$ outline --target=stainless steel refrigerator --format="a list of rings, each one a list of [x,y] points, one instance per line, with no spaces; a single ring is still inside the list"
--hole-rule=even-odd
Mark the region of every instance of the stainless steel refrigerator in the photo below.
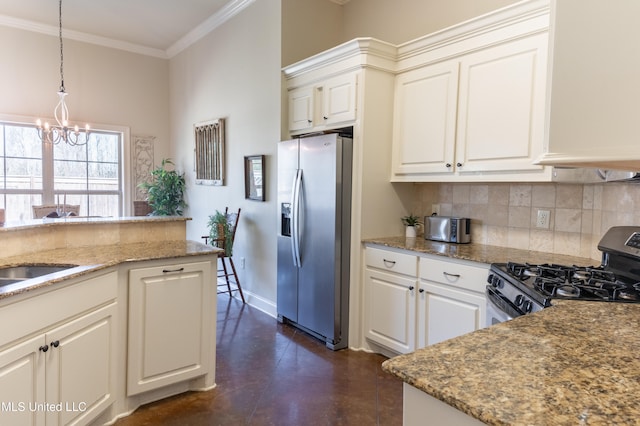
[[[278,152],[278,212],[280,220],[278,234],[277,303],[278,321],[291,324],[325,341],[328,348],[336,350],[348,347],[348,321],[351,212],[352,139],[333,134],[325,134],[280,142]]]

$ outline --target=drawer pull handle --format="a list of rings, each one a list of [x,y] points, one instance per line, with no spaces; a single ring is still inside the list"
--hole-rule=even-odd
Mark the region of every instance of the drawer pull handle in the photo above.
[[[443,276],[444,275],[448,277],[456,278],[460,278],[462,276],[459,274],[452,274],[447,272],[443,272]]]
[[[174,269],[163,269],[162,272],[165,273],[182,272],[184,269],[184,267],[180,267],[182,268]]]
[[[391,260],[383,259],[384,264],[389,268],[395,266],[396,262]]]

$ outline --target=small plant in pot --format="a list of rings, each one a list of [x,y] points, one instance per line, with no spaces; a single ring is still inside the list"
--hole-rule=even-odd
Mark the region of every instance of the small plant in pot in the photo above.
[[[231,256],[233,247],[232,243],[233,231],[231,224],[229,223],[228,216],[220,211],[216,210],[215,215],[210,215],[207,225],[209,229],[209,237],[212,245],[224,249],[227,257]]]
[[[160,166],[151,171],[151,182],[142,182],[139,186],[147,192],[147,200],[152,210],[151,215],[158,216],[181,216],[186,205],[184,200],[185,182],[184,173],[179,173],[175,170],[168,170],[166,166],[175,164],[169,159],[163,159]]]
[[[415,238],[417,234],[417,227],[421,225],[421,222],[419,221],[419,217],[412,214],[401,218],[402,222],[406,227],[406,231],[405,236],[408,238]]]

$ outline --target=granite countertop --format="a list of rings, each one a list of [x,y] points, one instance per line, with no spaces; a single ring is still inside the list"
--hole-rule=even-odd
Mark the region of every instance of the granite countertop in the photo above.
[[[134,216],[112,217],[84,216],[68,216],[70,217],[33,219],[21,221],[7,222],[0,224],[0,232],[6,232],[19,231],[32,228],[39,228],[45,226],[49,227],[53,226],[68,225],[105,224],[118,224],[133,223],[156,222],[165,222],[188,221],[192,219],[188,217],[176,216]]]
[[[471,333],[388,360],[383,363],[383,369],[428,394],[488,424],[497,425],[637,424],[640,418],[640,405],[637,400],[640,390],[640,304],[569,301],[556,301],[555,306]]]
[[[62,281],[122,263],[131,262],[216,254],[222,250],[217,248],[197,242],[189,241],[160,241],[156,242],[148,242],[82,247],[41,251],[18,256],[0,258],[0,268],[4,268],[19,265],[57,264],[78,265],[78,267],[50,275],[45,279],[32,279],[28,281],[26,286],[20,283],[0,287],[0,300],[12,296],[55,284]]]
[[[383,238],[370,238],[362,241],[366,244],[372,244],[413,251],[421,253],[437,255],[458,259],[478,262],[487,264],[494,263],[501,263],[509,261],[521,263],[527,262],[540,264],[547,263],[566,264],[584,266],[597,265],[601,262],[593,259],[549,253],[470,243],[466,244],[457,244],[425,240],[425,238],[385,237]]]

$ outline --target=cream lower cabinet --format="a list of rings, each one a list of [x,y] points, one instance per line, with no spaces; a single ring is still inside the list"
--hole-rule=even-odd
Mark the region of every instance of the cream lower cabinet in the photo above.
[[[433,257],[420,257],[420,277],[418,303],[418,347],[425,347],[485,327],[486,317],[486,299],[484,294],[488,272],[488,266],[478,266],[451,260],[443,260]]]
[[[129,306],[127,394],[133,395],[207,374],[212,356],[209,343],[212,331],[213,287],[211,262],[194,262],[135,269],[129,270]]]
[[[369,341],[399,353],[407,353],[484,327],[486,320],[486,300],[484,294],[489,265],[448,259],[440,256],[416,255],[385,249],[367,247],[365,253],[366,264],[365,273],[365,301],[364,312],[365,336]]]
[[[406,353],[415,350],[416,303],[417,275],[418,256],[368,247],[365,256],[366,260],[365,283],[365,337],[371,341],[399,353]]]
[[[7,349],[0,351],[0,425],[83,425],[89,423],[115,401],[114,387],[115,331],[116,305],[115,296],[117,277],[115,272],[46,294],[0,308],[0,318],[7,328],[10,323],[17,333],[28,335],[29,331],[40,330],[20,342],[10,344]],[[47,323],[60,324],[52,328],[41,327]],[[58,318],[70,318],[60,322]],[[104,306],[95,306],[102,301]]]

